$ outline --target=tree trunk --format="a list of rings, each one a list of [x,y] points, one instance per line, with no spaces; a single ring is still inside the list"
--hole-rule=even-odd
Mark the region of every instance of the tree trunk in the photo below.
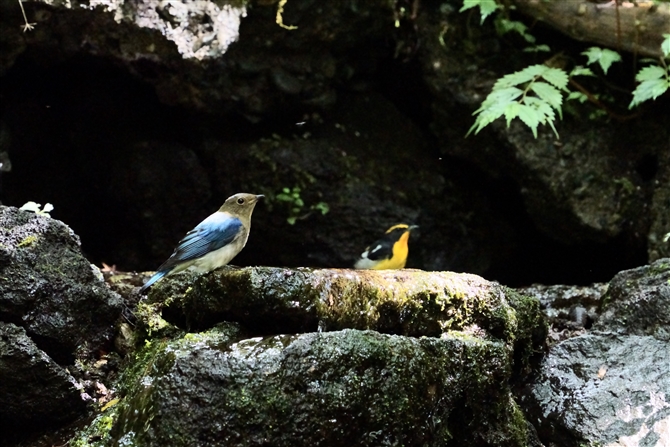
[[[624,1],[617,7],[614,1],[598,4],[585,1],[576,1],[512,0],[520,12],[547,23],[570,37],[581,41],[592,42],[615,49],[636,53],[640,55],[658,57],[663,55],[660,47],[664,33],[670,33],[670,3],[654,4],[650,1],[633,3]]]

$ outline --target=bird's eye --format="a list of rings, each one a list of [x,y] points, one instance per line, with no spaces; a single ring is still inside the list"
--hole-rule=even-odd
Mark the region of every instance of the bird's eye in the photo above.
[[[238,198],[237,201],[237,203],[241,205],[244,204],[245,200],[242,198]]]

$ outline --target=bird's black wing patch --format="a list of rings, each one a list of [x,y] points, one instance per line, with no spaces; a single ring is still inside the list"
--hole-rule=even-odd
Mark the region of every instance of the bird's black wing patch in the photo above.
[[[370,246],[367,251],[367,258],[370,260],[375,261],[387,259],[391,258],[393,254],[393,241],[383,238],[385,239],[381,239]]]

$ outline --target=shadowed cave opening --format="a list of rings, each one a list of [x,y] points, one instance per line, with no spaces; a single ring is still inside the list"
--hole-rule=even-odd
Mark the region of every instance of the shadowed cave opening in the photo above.
[[[2,173],[0,199],[4,205],[20,206],[27,201],[55,204],[52,216],[66,223],[80,236],[85,254],[93,264],[116,264],[120,270],[151,270],[156,268],[148,251],[148,243],[134,247],[127,246],[140,238],[137,223],[126,211],[129,206],[115,194],[110,166],[123,162],[134,142],[161,138],[195,149],[201,142],[200,130],[220,123],[221,117],[204,116],[181,108],[161,104],[151,86],[130,75],[123,67],[101,58],[80,56],[58,64],[44,65],[35,62],[39,56],[29,54],[21,57],[4,78],[1,86],[3,132],[10,137],[3,138],[12,164],[12,171]],[[512,228],[505,252],[497,253],[487,271],[473,272],[511,286],[545,283],[585,284],[607,281],[618,271],[646,263],[646,246],[623,236],[601,244],[591,243],[570,246],[554,241],[540,232],[527,214],[516,184],[508,179],[491,179],[483,172],[463,161],[452,160],[460,169],[461,182],[483,191],[490,201],[494,218]],[[418,65],[414,63],[390,62],[383,64],[384,77],[393,81],[370,83],[424,131],[429,139],[430,96],[422,86]],[[292,117],[252,125],[243,119],[226,117],[226,128],[234,129],[231,139],[242,141],[280,131]],[[237,260],[237,265],[274,265],[271,246],[256,252],[252,247],[272,243],[257,233]],[[650,158],[640,161],[639,170],[648,176],[654,173],[656,161]],[[221,197],[210,197],[207,202],[211,209],[218,208]],[[120,245],[125,247],[124,253],[131,253],[123,259],[113,259]],[[309,265],[309,253],[302,253],[305,264]],[[412,244],[421,245],[420,235]],[[449,267],[459,271],[458,263]]]

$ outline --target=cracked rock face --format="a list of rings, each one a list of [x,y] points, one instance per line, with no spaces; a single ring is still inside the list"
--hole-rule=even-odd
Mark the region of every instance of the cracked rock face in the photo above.
[[[517,407],[510,401],[508,356],[503,345],[497,341],[451,335],[416,338],[380,334],[376,332],[355,330],[239,339],[239,335],[216,329],[205,333],[191,334],[170,342],[155,340],[149,350],[139,354],[143,365],[135,369],[139,374],[128,379],[129,394],[112,412],[112,429],[100,436],[102,445],[126,444],[152,446],[171,444],[178,438],[181,446],[201,444],[235,446],[262,445],[286,446],[303,445],[352,446],[406,445],[441,446],[453,441],[472,446],[526,446],[526,424]]]
[[[63,223],[54,219],[9,207],[0,207],[0,306],[1,319],[22,326],[30,337],[35,339],[39,346],[57,361],[64,364],[71,363],[77,350],[86,352],[100,348],[111,339],[115,331],[114,324],[121,311],[121,298],[107,287],[99,273],[82,255],[78,237]]]
[[[69,422],[85,412],[85,404],[76,386],[76,382],[66,369],[60,366],[39,348],[35,344],[26,334],[24,329],[13,324],[0,322],[0,440],[10,440],[14,437],[37,429],[41,430]]]
[[[663,258],[647,266],[621,272],[610,282],[607,291],[601,299],[602,309],[592,331],[563,341],[552,347],[542,363],[538,377],[526,391],[522,404],[527,411],[538,418],[532,421],[536,425],[541,439],[550,440],[558,445],[567,446],[589,443],[610,447],[631,446],[670,446],[670,347],[667,342],[670,325],[668,300],[670,296],[670,259]]]

